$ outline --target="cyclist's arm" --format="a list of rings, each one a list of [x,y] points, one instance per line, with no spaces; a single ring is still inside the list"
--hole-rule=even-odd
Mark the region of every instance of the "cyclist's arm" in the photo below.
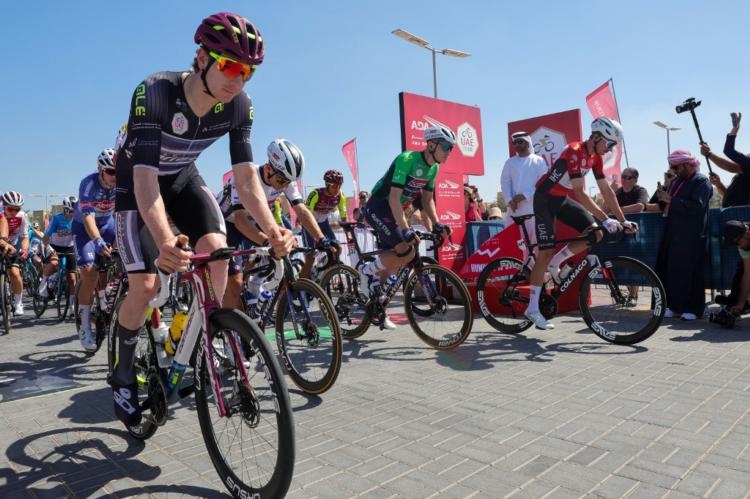
[[[247,212],[241,209],[234,212],[234,224],[236,229],[244,236],[255,244],[263,244],[267,239],[266,234],[259,230],[254,221],[249,218]]]
[[[86,231],[90,239],[94,241],[101,237],[100,231],[96,225],[95,218],[94,214],[90,213],[84,215],[83,220],[83,224]]]
[[[596,203],[586,192],[583,178],[579,177],[577,178],[571,178],[570,181],[575,194],[575,199],[588,211],[593,215],[601,220],[608,218],[607,214]],[[612,191],[605,179],[604,182],[609,190]],[[608,205],[612,200],[607,201]],[[617,204],[615,199],[613,204]],[[603,190],[600,184],[600,190]]]
[[[281,238],[281,232],[273,217],[273,213],[269,210],[267,199],[260,183],[260,178],[257,165],[250,163],[240,163],[232,166],[233,175],[235,180],[235,184],[239,198],[243,206],[257,223],[262,230],[266,234],[271,238],[277,239]]]
[[[401,204],[401,198],[403,190],[401,187],[392,186],[390,189],[388,201],[392,214],[396,223],[400,229],[405,230],[409,228],[407,220]]]
[[[438,221],[434,199],[433,192],[423,189],[421,193],[422,207],[422,214],[427,215],[422,217],[422,221],[428,231],[432,231],[432,225]]]
[[[303,228],[317,241],[325,237],[317,223],[314,216],[308,207],[304,204],[300,202],[293,206],[299,220]]]
[[[607,206],[611,207],[611,212],[614,214],[618,221],[623,222],[625,221],[625,217],[617,201],[615,194],[606,178],[597,179],[597,184]],[[577,198],[581,200],[581,192],[591,204],[596,207],[597,212],[589,210],[593,214],[598,216],[600,220],[606,220],[608,217],[606,213],[600,208],[596,204],[591,197],[586,194],[583,181],[583,178],[576,178],[570,180],[576,191]],[[577,185],[577,184],[580,184],[580,193]]]
[[[137,167],[133,169],[134,192],[138,208],[139,214],[148,228],[156,244],[156,248],[161,248],[163,244],[174,239],[174,235],[168,222],[165,207],[160,192],[158,180],[158,173],[156,169],[144,167]],[[195,244],[195,241],[190,242]]]

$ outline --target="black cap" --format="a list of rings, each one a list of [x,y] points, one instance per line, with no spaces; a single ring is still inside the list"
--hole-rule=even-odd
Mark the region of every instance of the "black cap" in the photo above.
[[[737,241],[743,236],[748,229],[748,225],[746,223],[736,220],[726,221],[723,227],[723,241],[724,245],[736,245]]]

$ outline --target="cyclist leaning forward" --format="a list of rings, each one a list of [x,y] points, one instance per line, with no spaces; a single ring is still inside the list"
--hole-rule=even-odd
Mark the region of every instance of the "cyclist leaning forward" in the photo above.
[[[135,336],[144,323],[148,304],[158,291],[157,266],[169,273],[186,269],[191,255],[182,246],[189,242],[199,253],[212,252],[226,246],[225,224],[215,198],[201,177],[194,162],[201,152],[223,135],[228,134],[233,175],[242,204],[264,229],[271,245],[279,256],[285,255],[294,243],[291,232],[277,227],[268,207],[253,164],[250,140],[253,112],[250,98],[242,89],[263,60],[264,44],[259,30],[245,18],[235,14],[224,12],[204,18],[193,38],[198,45],[192,69],[186,72],[161,72],[149,76],[134,90],[126,134],[116,156],[117,186],[115,214],[116,236],[119,254],[128,273],[129,289],[117,317],[119,359],[111,380],[115,414],[125,425],[136,425],[141,420],[134,366]],[[209,264],[214,294],[223,297],[227,278],[227,260],[219,260]],[[182,233],[175,236],[167,219],[167,214]]]
[[[98,278],[106,278],[100,276],[95,262],[96,256],[109,257],[112,251],[111,247],[115,239],[114,211],[115,207],[115,182],[114,149],[107,148],[101,151],[97,159],[97,171],[84,177],[79,186],[79,199],[75,211],[72,225],[77,255],[77,263],[81,270],[81,284],[76,298],[79,306],[81,322],[79,334],[82,347],[89,352],[96,350],[96,342],[93,336],[90,317],[94,290]]]
[[[336,237],[329,220],[329,215],[337,210],[341,221],[347,222],[346,195],[340,190],[344,180],[343,174],[339,171],[331,169],[325,172],[323,179],[325,186],[314,189],[308,195],[305,204],[313,213],[318,226],[325,236],[335,244],[338,245]],[[302,276],[309,276],[315,258],[310,254],[306,259],[302,272]],[[306,247],[314,247],[316,243],[314,237],[305,229],[302,234]]]
[[[559,266],[563,261],[587,248],[589,241],[576,241],[565,246],[553,256],[555,245],[555,223],[557,219],[584,234],[598,226],[595,216],[602,221],[602,225],[610,234],[624,229],[633,232],[638,228],[635,223],[626,221],[613,192],[604,175],[602,156],[623,140],[623,130],[619,123],[606,117],[599,117],[591,123],[591,135],[587,140],[568,144],[552,167],[537,181],[534,199],[534,207],[538,252],[530,278],[530,298],[524,315],[540,329],[551,329],[555,327],[540,313],[539,304],[546,269],[555,281],[559,282]],[[593,170],[597,185],[604,198],[606,205],[611,207],[617,219],[610,219],[585,191],[584,176],[589,170]],[[595,230],[596,241],[601,240],[602,234]]]
[[[379,249],[392,249],[393,251],[382,253],[369,262],[359,267],[361,292],[377,299],[382,292],[380,285],[389,275],[397,273],[399,268],[409,263],[415,256],[414,246],[420,243],[415,231],[408,224],[404,211],[419,195],[422,205],[422,220],[427,230],[439,231],[446,236],[450,234],[450,228],[438,222],[433,196],[435,180],[437,176],[440,164],[446,161],[455,144],[456,137],[453,131],[444,126],[427,127],[423,132],[427,147],[422,151],[404,151],[396,157],[383,177],[377,182],[363,211],[365,218],[375,232],[378,241]],[[385,329],[395,329],[393,322],[386,316],[382,326]]]
[[[76,287],[76,269],[75,250],[72,227],[73,212],[77,201],[74,195],[63,200],[63,212],[53,216],[44,234],[44,241],[51,250],[45,259],[45,264],[41,281],[38,288],[38,295],[44,298],[48,297],[48,277],[59,269],[60,257],[66,254],[66,273],[71,294]]]
[[[301,177],[304,166],[304,158],[300,149],[293,143],[285,139],[276,139],[270,143],[267,150],[268,162],[257,169],[255,173],[265,194],[271,214],[282,193],[287,198],[306,232],[312,234],[313,244],[320,249],[330,248],[333,242],[324,235],[310,210],[305,206],[297,186],[297,179]],[[224,188],[220,206],[227,223],[227,240],[229,245],[238,247],[267,246],[269,237],[259,226],[255,219],[241,204],[233,177]],[[241,258],[235,257],[229,266],[229,277],[223,303],[224,307],[242,308],[240,297],[243,273]],[[262,280],[260,276],[253,275],[250,282],[250,301],[257,300]]]
[[[21,270],[21,266],[28,256],[29,243],[28,230],[28,216],[22,209],[25,200],[20,193],[15,191],[6,191],[2,196],[4,217],[7,222],[8,232],[7,241],[8,245],[3,245],[6,253],[10,255],[9,260],[10,266],[8,270],[8,276],[13,297],[13,315],[20,316],[24,314],[22,299],[23,295],[23,282]]]

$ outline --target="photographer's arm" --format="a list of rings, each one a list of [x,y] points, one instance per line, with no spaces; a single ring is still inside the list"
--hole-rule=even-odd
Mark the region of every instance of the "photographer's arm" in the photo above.
[[[723,162],[733,164],[735,168],[734,170],[727,170],[736,173],[750,173],[750,157],[735,150],[736,135],[731,133],[727,135],[725,143],[723,153],[730,159]],[[711,160],[718,159],[723,159],[709,152]],[[717,160],[716,163],[722,166]],[[731,163],[729,160],[733,161],[735,163]]]

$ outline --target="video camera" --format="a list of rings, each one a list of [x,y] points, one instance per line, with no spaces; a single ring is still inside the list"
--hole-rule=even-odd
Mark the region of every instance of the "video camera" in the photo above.
[[[675,109],[678,114],[691,111],[701,105],[701,101],[697,101],[692,97],[687,99],[681,104],[677,105]]]

